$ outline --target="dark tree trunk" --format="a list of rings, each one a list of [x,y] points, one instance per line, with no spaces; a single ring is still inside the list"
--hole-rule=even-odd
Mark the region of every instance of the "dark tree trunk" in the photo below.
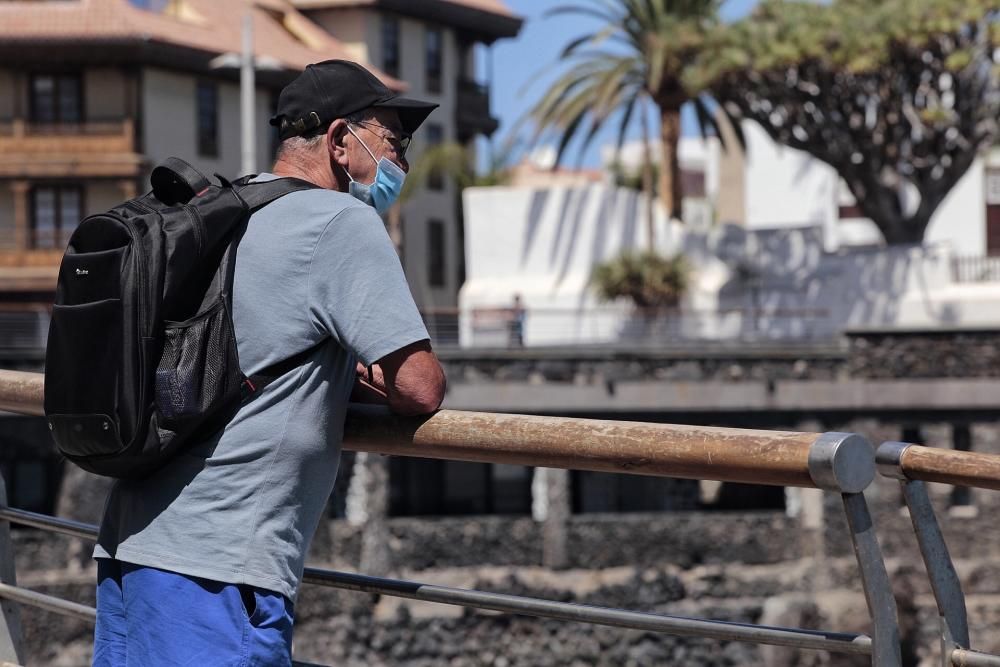
[[[662,157],[662,163],[660,167],[660,175],[659,192],[664,208],[671,218],[680,220],[682,212],[682,200],[681,173],[678,152],[678,148],[681,135],[681,116],[680,107],[660,106],[660,133]]]

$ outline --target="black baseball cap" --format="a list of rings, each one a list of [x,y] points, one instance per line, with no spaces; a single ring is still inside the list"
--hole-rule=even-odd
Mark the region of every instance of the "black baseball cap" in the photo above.
[[[279,128],[281,140],[304,134],[327,125],[335,120],[371,107],[396,109],[404,131],[412,135],[438,104],[400,97],[366,69],[357,63],[345,60],[329,60],[308,65],[299,76],[283,88],[279,96],[276,115],[270,119],[270,124]]]

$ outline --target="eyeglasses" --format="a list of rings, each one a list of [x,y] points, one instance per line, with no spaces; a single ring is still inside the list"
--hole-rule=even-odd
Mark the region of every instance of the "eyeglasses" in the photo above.
[[[402,131],[398,137],[390,132],[385,134],[376,130],[387,130],[383,127],[366,121],[352,121],[352,124],[362,126],[369,130],[369,131],[387,142],[400,159],[404,158],[412,139],[412,135]]]

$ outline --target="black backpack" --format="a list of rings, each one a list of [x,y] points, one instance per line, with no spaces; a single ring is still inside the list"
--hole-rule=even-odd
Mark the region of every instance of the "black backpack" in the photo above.
[[[243,402],[275,378],[305,361],[312,348],[250,377],[241,372],[232,322],[232,290],[237,246],[252,212],[285,195],[317,186],[292,178],[249,184],[250,176],[231,183],[220,177],[216,186],[184,161],[172,157],[151,172],[152,192],[82,221],[72,235],[60,267],[46,351],[44,405],[48,425],[61,454],[89,472],[119,478],[140,478],[157,469],[185,446],[214,434],[229,422]]]

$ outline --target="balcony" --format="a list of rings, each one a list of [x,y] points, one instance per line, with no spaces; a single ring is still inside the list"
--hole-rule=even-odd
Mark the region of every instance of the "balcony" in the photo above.
[[[478,134],[491,135],[499,126],[498,120],[490,115],[490,107],[489,92],[487,87],[474,81],[460,80],[457,88],[456,111],[456,124],[457,134],[461,141],[470,138]]]
[[[55,289],[59,266],[63,255],[63,250],[29,250],[12,248],[9,242],[0,244],[0,293],[52,293]]]
[[[134,126],[131,119],[71,124],[35,124],[16,119],[0,122],[0,178],[135,177],[138,173],[142,157],[135,152]]]

